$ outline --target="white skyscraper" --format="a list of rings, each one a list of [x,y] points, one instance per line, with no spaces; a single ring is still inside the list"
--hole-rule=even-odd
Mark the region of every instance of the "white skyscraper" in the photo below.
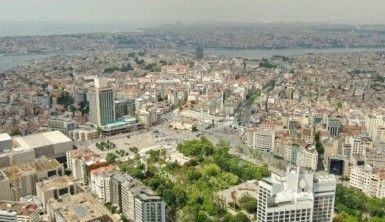
[[[257,219],[258,222],[289,222],[293,221],[312,222],[325,222],[332,221],[336,183],[334,176],[330,175],[315,175],[305,172],[299,168],[288,168],[285,177],[273,175],[269,178],[265,178],[259,182],[258,194],[259,196],[258,202]]]
[[[97,78],[95,81],[95,87],[89,91],[90,115],[90,120],[94,125],[99,126],[103,126],[115,122],[115,114],[114,93],[112,88],[107,87],[105,80]]]

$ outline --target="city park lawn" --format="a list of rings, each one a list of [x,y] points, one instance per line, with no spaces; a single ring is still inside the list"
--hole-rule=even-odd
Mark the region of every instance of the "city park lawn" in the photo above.
[[[167,161],[166,150],[153,150],[148,152],[145,158],[142,158],[138,155],[134,158],[127,161],[118,163],[121,170],[138,179],[155,191],[163,198],[167,205],[168,213],[170,217],[179,221],[215,221],[222,220],[226,222],[245,221],[249,221],[247,217],[240,211],[235,215],[231,215],[214,199],[214,193],[245,181],[255,179],[259,180],[270,175],[267,165],[257,167],[253,164],[236,157],[229,154],[229,147],[227,143],[221,142],[215,145],[205,138],[202,138],[184,142],[177,146],[178,151],[191,158],[189,161],[182,166],[175,162]]]

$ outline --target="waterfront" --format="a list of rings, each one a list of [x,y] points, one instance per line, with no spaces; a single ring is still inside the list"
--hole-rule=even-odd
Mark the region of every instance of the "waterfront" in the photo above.
[[[318,54],[323,53],[346,53],[363,52],[367,51],[371,52],[376,51],[385,51],[385,48],[329,48],[325,49],[305,48],[295,48],[293,49],[209,49],[205,50],[205,55],[217,55],[231,57],[240,57],[250,59],[256,59],[269,58],[275,55],[288,56],[295,56],[307,54],[312,53]]]
[[[350,53],[354,52],[377,51],[385,51],[385,48],[334,48],[324,49],[305,48],[301,49],[284,49],[280,50],[274,49],[238,49],[234,50],[230,49],[206,49],[205,52],[206,55],[217,55],[231,57],[241,57],[249,59],[256,59],[269,58],[275,55],[288,56],[294,56],[307,54],[312,53]],[[0,55],[0,71],[10,69],[31,60],[40,60],[54,55],[56,54],[34,54],[30,55]],[[81,54],[84,52],[71,52],[74,54]]]

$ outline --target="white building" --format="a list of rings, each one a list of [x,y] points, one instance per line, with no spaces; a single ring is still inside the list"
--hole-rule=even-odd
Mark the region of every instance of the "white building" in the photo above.
[[[312,222],[323,222],[332,221],[334,206],[334,202],[336,183],[335,177],[331,175],[323,176],[315,176],[312,174],[304,172],[298,168],[292,169],[288,168],[285,177],[281,177],[273,174],[270,178],[265,178],[259,182],[258,198],[257,221],[260,222],[289,222],[293,221]]]
[[[14,164],[20,164],[34,161],[34,160],[42,157],[53,158],[64,158],[67,151],[72,150],[73,146],[73,141],[61,132],[59,131],[52,131],[48,132],[40,133],[26,136],[21,136],[13,137],[11,142],[13,147],[14,155]],[[6,149],[3,153],[0,153],[0,167],[5,167],[10,166],[10,149]],[[6,143],[9,147],[9,142],[8,137],[4,136],[1,137],[6,138]]]
[[[318,159],[318,154],[314,146],[301,147],[294,145],[290,146],[286,146],[286,155],[285,160],[297,166],[315,170],[317,169]]]
[[[99,197],[104,202],[112,202],[112,198],[111,191],[112,187],[111,183],[112,183],[111,179],[113,175],[116,171],[114,167],[110,165],[107,165],[109,166],[99,168],[92,170],[91,169],[90,178],[90,184],[89,184],[91,191]]]
[[[262,151],[266,151],[270,152],[274,149],[275,137],[275,131],[273,130],[252,129],[247,132],[247,137],[248,145],[254,149],[260,150]]]
[[[40,222],[40,210],[36,204],[24,204],[17,202],[0,202],[0,221],[5,222]]]
[[[367,150],[371,150],[373,146],[373,144],[370,138],[364,135],[360,135],[358,136],[350,136],[349,139],[349,143],[351,146],[351,150],[350,155],[360,155],[365,156]]]
[[[380,127],[384,127],[385,122],[384,121],[383,116],[379,115],[373,115],[371,114],[367,116],[365,120],[365,126],[368,133],[374,138],[377,134],[378,128]]]
[[[12,146],[12,139],[10,135],[6,133],[2,133],[4,134],[0,134],[0,152],[2,152],[6,150],[11,150]]]
[[[384,198],[385,196],[385,172],[383,171],[376,171],[370,166],[355,166],[351,169],[350,176],[350,183],[349,181],[350,186],[357,188],[364,192],[366,195],[375,197],[380,198]]]

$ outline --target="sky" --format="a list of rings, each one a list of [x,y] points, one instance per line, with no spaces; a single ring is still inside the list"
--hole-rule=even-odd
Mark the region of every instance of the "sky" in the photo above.
[[[268,22],[283,22],[290,23],[297,22],[320,23],[380,24],[385,24],[385,0],[0,0],[0,22],[24,22],[28,21],[41,22],[133,22],[160,23],[172,23],[179,21],[184,23],[203,22],[245,22],[249,23]]]

